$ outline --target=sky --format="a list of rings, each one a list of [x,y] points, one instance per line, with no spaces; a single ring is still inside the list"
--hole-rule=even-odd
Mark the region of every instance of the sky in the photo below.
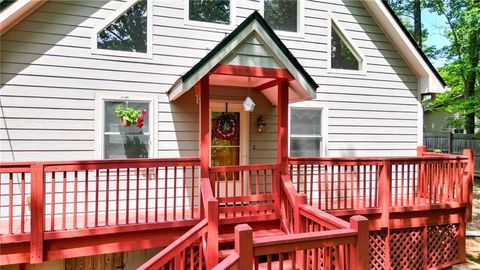
[[[427,28],[429,34],[425,44],[430,45],[434,45],[438,48],[442,47],[449,44],[449,40],[443,36],[443,32],[448,28],[447,20],[442,16],[435,14],[437,13],[432,13],[425,9],[422,12],[422,22],[426,30]],[[430,59],[433,65],[437,68],[444,66],[447,60],[440,58],[435,60],[434,59]]]

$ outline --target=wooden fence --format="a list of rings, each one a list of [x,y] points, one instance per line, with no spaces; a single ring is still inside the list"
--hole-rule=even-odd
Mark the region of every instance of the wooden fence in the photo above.
[[[475,153],[475,175],[480,176],[480,139],[477,135],[471,134],[463,134],[441,133],[424,133],[424,144],[428,149],[430,151],[434,151],[435,149],[439,149],[443,152],[461,155],[464,148],[465,149],[473,149]]]

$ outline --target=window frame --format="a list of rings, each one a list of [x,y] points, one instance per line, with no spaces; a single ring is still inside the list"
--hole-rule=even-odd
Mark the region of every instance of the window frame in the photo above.
[[[158,147],[157,135],[158,129],[157,125],[158,103],[158,98],[152,95],[147,94],[131,93],[116,94],[99,92],[101,93],[96,93],[95,102],[96,100],[95,109],[95,157],[98,159],[105,159],[105,137],[104,139],[105,131],[105,103],[111,101],[124,101],[126,96],[128,96],[128,102],[145,102],[149,103],[149,123],[150,131],[149,153],[148,158],[153,158],[157,157]]]
[[[119,8],[112,14],[106,18],[92,30],[91,43],[91,53],[99,55],[114,56],[126,57],[151,59],[153,56],[153,0],[147,0],[147,53],[137,52],[132,52],[116,50],[103,49],[99,49],[97,45],[97,36],[99,32],[103,30],[111,24],[121,16],[139,0],[129,0]]]
[[[327,51],[327,73],[338,73],[347,74],[362,75],[366,75],[367,71],[367,64],[365,55],[359,49],[355,44],[353,40],[346,34],[347,32],[334,17],[330,11],[330,14],[328,22]],[[359,63],[359,70],[341,69],[332,68],[331,53],[332,52],[331,48],[332,30],[335,30],[342,40],[351,51],[352,53],[357,59]]]
[[[205,28],[211,28],[225,30],[233,30],[236,26],[237,25],[236,20],[236,11],[237,1],[235,0],[230,0],[230,24],[223,24],[211,22],[207,22],[192,20],[189,19],[189,14],[190,10],[189,5],[190,0],[185,0],[184,3],[184,25]]]
[[[282,30],[277,30],[272,28],[277,35],[286,37],[303,38],[305,37],[305,0],[295,0],[298,2],[297,19],[297,31],[295,32],[286,31]],[[265,0],[260,0],[260,4],[259,13],[263,16],[261,17],[265,17],[265,10],[264,6],[265,4]]]
[[[328,108],[321,106],[317,103],[305,102],[307,103],[291,105],[290,104],[288,114],[288,154],[291,158],[291,138],[321,138],[320,151],[320,157],[325,157],[328,153],[327,149],[328,135]],[[321,117],[321,136],[311,135],[293,135],[292,137],[291,130],[291,120],[292,110],[305,110],[320,111]]]

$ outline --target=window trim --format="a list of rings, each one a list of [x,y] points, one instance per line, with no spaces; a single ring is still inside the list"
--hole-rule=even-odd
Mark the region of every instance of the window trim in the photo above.
[[[128,101],[139,102],[148,102],[150,115],[149,116],[150,136],[149,151],[149,158],[155,158],[158,154],[158,143],[157,139],[158,127],[157,117],[158,111],[158,97],[149,94],[133,93],[128,93],[116,94],[101,92],[97,92],[95,95],[95,157],[98,159],[105,159],[104,153],[105,147],[104,143],[105,125],[105,101],[123,101],[125,96],[128,96]]]
[[[91,41],[91,54],[114,56],[128,57],[137,58],[146,58],[151,59],[153,56],[153,0],[147,0],[147,53],[135,52],[122,51],[103,49],[99,49],[97,46],[97,37],[98,33],[107,27],[121,16],[139,0],[129,0],[112,14],[106,18],[100,23],[92,30]]]
[[[305,36],[305,0],[297,0],[298,4],[297,17],[297,31],[295,32],[286,31],[273,29],[273,26],[272,28],[277,35],[285,37],[304,38]],[[264,10],[265,0],[260,0],[260,4],[259,13],[265,18]]]
[[[198,21],[189,19],[189,0],[185,0],[184,3],[184,25],[205,28],[211,28],[225,30],[233,30],[236,26],[237,22],[236,21],[236,11],[237,1],[235,0],[230,0],[230,24],[224,24],[209,22]]]
[[[367,73],[367,63],[365,55],[359,49],[355,44],[353,40],[347,35],[346,36],[347,31],[342,27],[338,20],[336,20],[331,12],[329,12],[328,26],[327,47],[327,73],[339,73],[343,74],[366,75]],[[331,47],[332,31],[334,27],[339,36],[359,62],[359,70],[339,69],[332,68],[331,63]]]
[[[288,122],[288,152],[289,158],[291,154],[290,151],[291,139],[292,137],[296,138],[303,137],[313,137],[318,138],[319,136],[322,140],[321,141],[320,157],[324,157],[328,156],[327,146],[328,144],[328,108],[324,106],[319,106],[319,104],[315,102],[310,101],[308,102],[302,102],[301,104],[289,105]],[[296,109],[305,110],[313,110],[321,112],[321,136],[309,135],[297,135],[291,136],[291,120],[292,110]]]

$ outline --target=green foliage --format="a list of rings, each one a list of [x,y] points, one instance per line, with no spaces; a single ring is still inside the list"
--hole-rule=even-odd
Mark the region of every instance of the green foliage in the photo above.
[[[480,81],[479,77],[480,69],[479,65],[480,55],[480,0],[427,0],[427,5],[431,10],[446,18],[450,27],[444,34],[450,39],[450,46],[442,47],[442,53],[451,61],[446,66],[440,69],[440,73],[451,89],[451,91],[438,96],[433,102],[433,108],[455,113],[459,115],[461,119],[449,121],[452,126],[459,128],[465,128],[468,133],[473,133],[473,128],[475,125],[475,117],[480,118]]]
[[[142,111],[130,106],[127,106],[120,104],[116,107],[115,112],[117,116],[117,117],[125,120],[131,123],[136,124],[139,118],[142,117]]]
[[[297,19],[298,1],[286,0],[264,0],[264,15],[265,19],[273,29],[278,30],[294,32],[298,31],[297,30]]]
[[[421,21],[421,17],[417,18],[415,17],[414,8],[414,0],[387,0],[388,4],[390,5],[402,22],[402,23],[408,31],[421,47],[423,51],[429,59],[435,59],[440,55],[440,50],[434,46],[428,46],[425,41],[428,39],[429,33],[427,29],[421,23],[421,37],[421,41],[415,32],[414,23],[416,19]],[[421,0],[420,3],[422,8],[427,6],[427,2],[430,0]]]
[[[225,24],[230,24],[230,0],[189,0],[189,19],[192,20],[199,21],[216,23]]]
[[[145,53],[147,50],[147,0],[140,0],[130,8],[127,12],[122,15],[114,22],[98,33],[97,40],[97,47],[101,49],[117,50],[122,51],[141,52]]]

